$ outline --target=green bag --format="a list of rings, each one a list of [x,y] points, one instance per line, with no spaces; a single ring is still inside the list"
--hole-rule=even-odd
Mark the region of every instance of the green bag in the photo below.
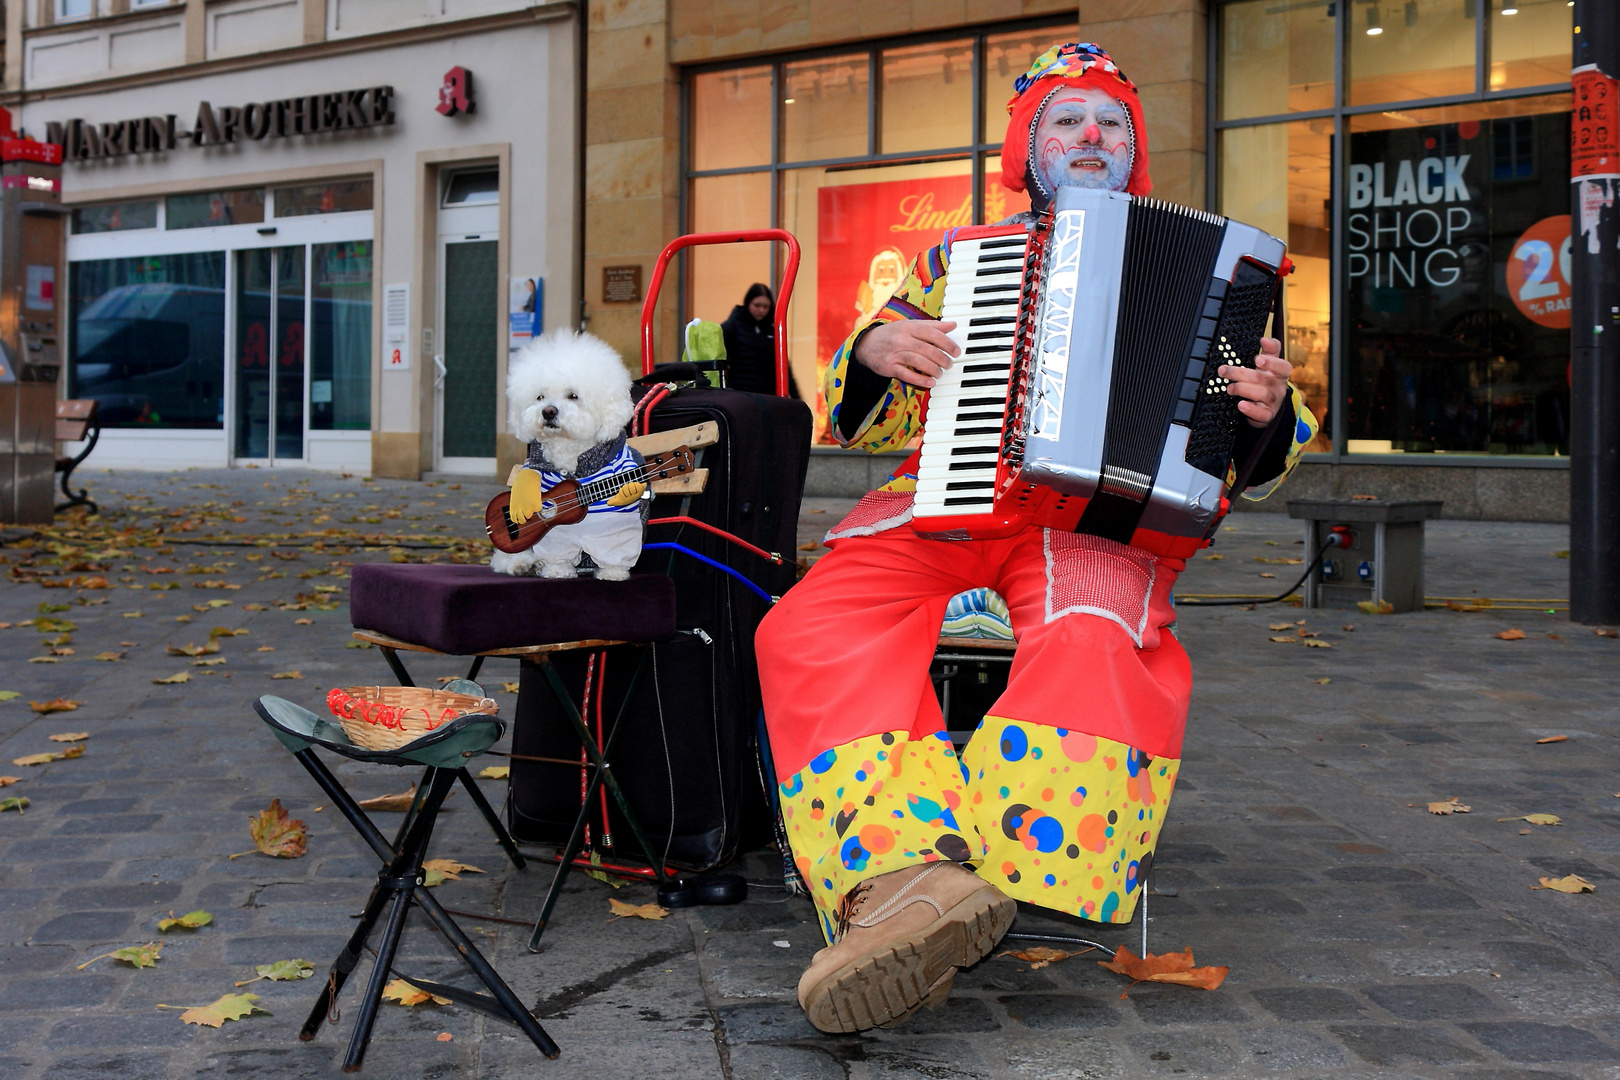
[[[723,366],[718,363],[726,359],[726,351],[721,326],[717,323],[695,318],[685,327],[685,348],[682,360],[712,366]]]

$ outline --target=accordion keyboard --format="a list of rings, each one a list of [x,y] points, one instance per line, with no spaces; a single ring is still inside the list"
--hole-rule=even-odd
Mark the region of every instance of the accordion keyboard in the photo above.
[[[956,239],[952,244],[941,319],[958,324],[949,335],[962,351],[930,392],[914,508],[914,517],[989,513],[994,506],[997,469],[1011,371],[1028,234],[1022,225],[996,230],[995,234]]]

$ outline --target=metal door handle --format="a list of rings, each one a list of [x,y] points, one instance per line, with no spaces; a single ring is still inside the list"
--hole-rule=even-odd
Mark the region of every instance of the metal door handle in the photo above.
[[[439,388],[443,386],[447,371],[442,354],[436,354],[433,358],[436,371],[435,382],[435,388]]]

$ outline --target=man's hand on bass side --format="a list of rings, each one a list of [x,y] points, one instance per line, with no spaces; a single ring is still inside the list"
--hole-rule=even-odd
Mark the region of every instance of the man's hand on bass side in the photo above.
[[[1292,368],[1291,364],[1281,357],[1281,341],[1271,338],[1261,338],[1261,352],[1256,356],[1253,368],[1224,365],[1219,369],[1219,376],[1231,380],[1226,392],[1241,399],[1237,407],[1253,428],[1264,428],[1273,420],[1289,393],[1288,381]]]
[[[862,336],[856,347],[854,359],[878,375],[898,380],[925,389],[931,388],[960,352],[959,347],[947,336],[956,326],[956,322],[913,319],[904,319],[877,325]]]

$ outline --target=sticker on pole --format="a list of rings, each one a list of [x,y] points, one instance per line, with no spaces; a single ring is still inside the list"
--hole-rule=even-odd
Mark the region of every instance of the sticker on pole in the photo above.
[[[1571,217],[1565,214],[1544,218],[1532,225],[1514,242],[1506,268],[1506,285],[1512,302],[1524,316],[1541,326],[1564,330],[1570,327],[1571,277]]]
[[[1615,77],[1603,74],[1595,65],[1585,65],[1572,72],[1571,179],[1576,180],[1588,176],[1620,173],[1620,117],[1617,113],[1617,99],[1620,95],[1620,86]]]

